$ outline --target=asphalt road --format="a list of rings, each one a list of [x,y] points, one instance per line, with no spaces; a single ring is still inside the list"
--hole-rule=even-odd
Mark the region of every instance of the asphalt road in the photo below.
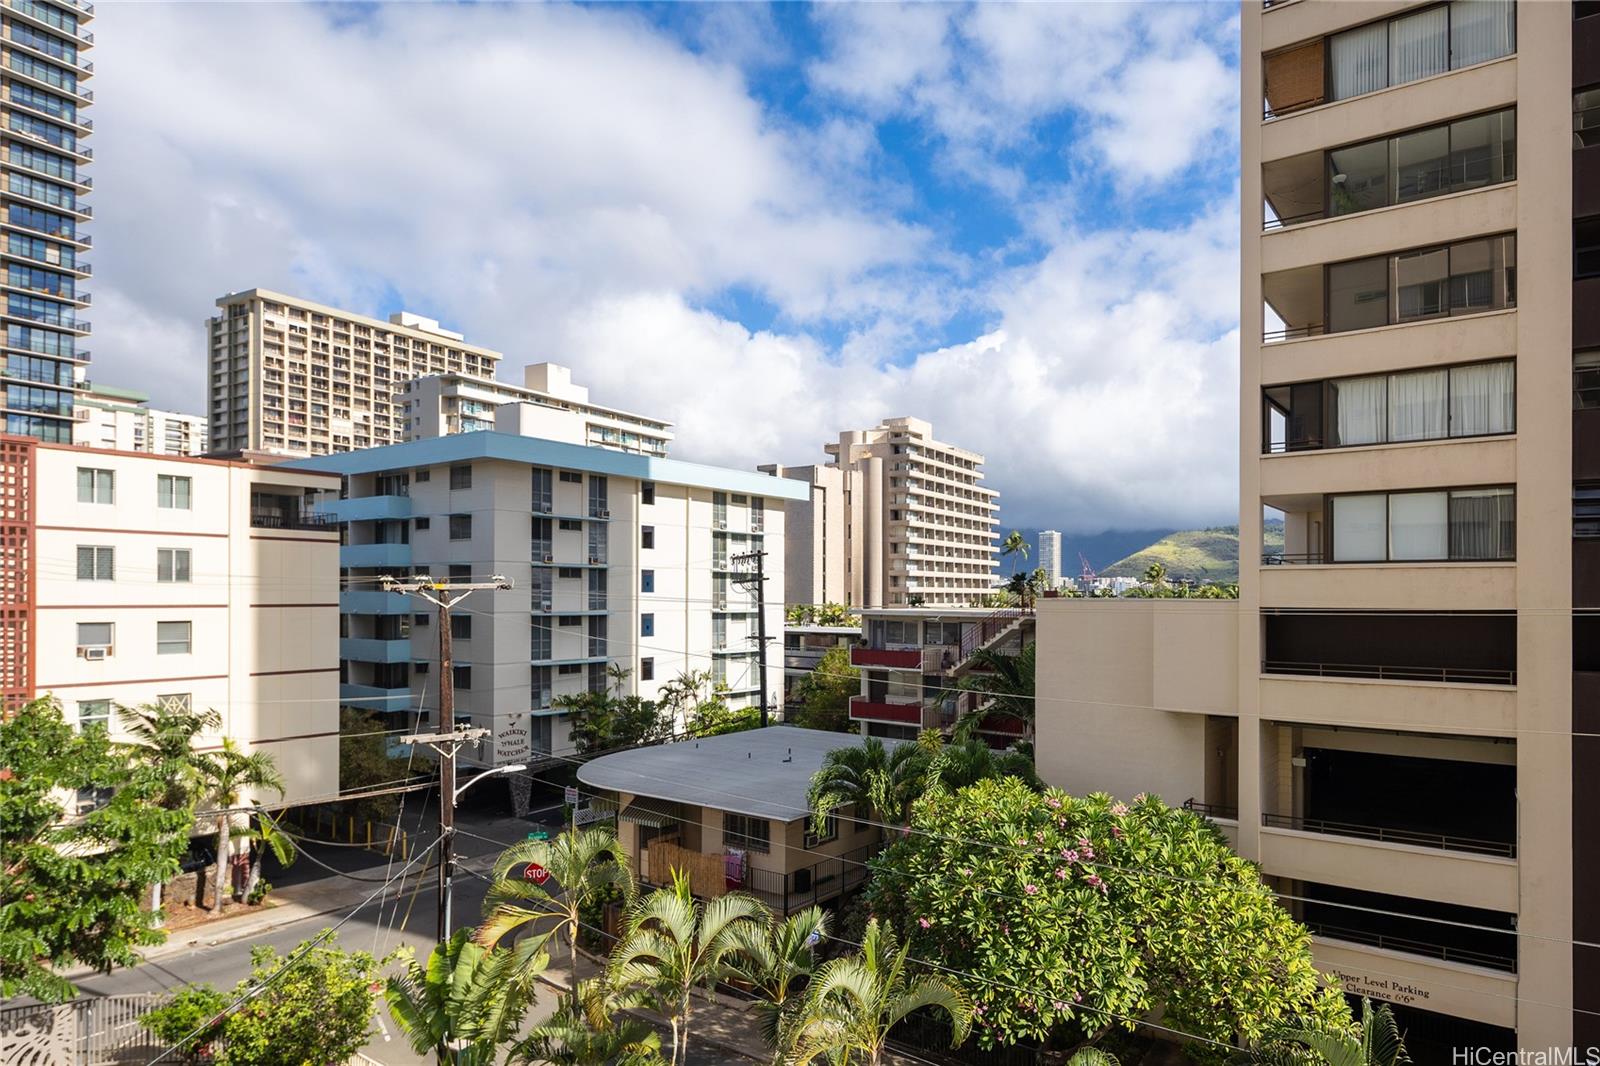
[[[272,945],[282,956],[349,914],[339,931],[337,944],[346,950],[367,950],[380,958],[407,944],[424,960],[434,945],[437,919],[436,869],[424,872],[421,864],[367,904],[339,913],[307,918],[248,937],[214,945],[197,945],[109,975],[96,975],[78,981],[81,995],[110,995],[166,991],[202,981],[225,991],[250,974],[250,950],[257,945]],[[453,928],[475,925],[479,919],[493,861],[505,846],[523,839],[541,824],[558,831],[560,810],[546,811],[522,820],[483,808],[457,812],[457,854],[459,864],[453,896]],[[400,870],[401,864],[364,849],[305,843],[301,857],[287,870],[267,868],[263,875],[276,887],[297,886],[296,895],[303,901],[321,885],[346,895],[357,877],[369,891]],[[377,1031],[364,1051],[385,1066],[422,1066],[433,1060],[413,1053],[383,1006],[379,1006]],[[437,808],[411,800],[404,819],[421,848],[436,838]],[[751,1066],[748,1059],[703,1046],[690,1053],[691,1066]],[[555,1007],[556,991],[543,990],[529,1014],[527,1025],[542,1021]]]

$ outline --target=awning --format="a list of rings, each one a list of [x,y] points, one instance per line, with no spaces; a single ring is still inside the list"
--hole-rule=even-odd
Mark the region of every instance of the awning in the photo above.
[[[685,820],[682,805],[676,802],[650,797],[636,797],[627,807],[623,808],[620,816],[622,820],[653,828],[660,829]]]

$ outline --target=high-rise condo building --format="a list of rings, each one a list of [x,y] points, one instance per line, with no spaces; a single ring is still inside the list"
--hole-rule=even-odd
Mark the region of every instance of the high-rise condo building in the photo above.
[[[285,455],[321,455],[399,442],[406,439],[406,421],[398,394],[407,381],[430,374],[453,374],[492,380],[501,353],[465,343],[462,334],[441,328],[437,321],[406,312],[395,312],[386,322],[267,290],[253,289],[217,299],[221,313],[208,321],[210,451],[250,450]]]
[[[848,431],[823,448],[832,461],[807,467],[761,466],[762,472],[810,483],[810,498],[786,505],[787,526],[794,538],[785,569],[793,575],[785,596],[790,603],[840,602],[853,606],[978,606],[992,590],[997,534],[998,492],[983,485],[983,455],[934,439],[931,424],[915,417],[890,418],[872,429]]]
[[[73,440],[74,393],[89,353],[78,347],[90,324],[78,315],[90,298],[82,288],[91,271],[82,258],[91,241],[82,228],[92,212],[84,200],[92,181],[83,173],[93,154],[85,142],[94,124],[84,115],[94,95],[86,86],[94,66],[85,57],[94,39],[85,27],[93,16],[93,5],[81,0],[7,0],[0,12],[4,59],[0,165],[6,214],[1,220],[7,304],[3,307],[5,356],[0,365],[5,432],[62,444]]]
[[[1036,565],[1044,570],[1049,588],[1058,588],[1063,581],[1062,564],[1062,534],[1055,530],[1044,530],[1039,533],[1037,546],[1038,556]]]
[[[530,435],[664,458],[672,438],[671,423],[590,403],[587,387],[573,383],[568,367],[548,362],[525,366],[523,386],[455,373],[421,377],[403,384],[400,395],[406,441],[495,428],[496,409],[511,402],[526,405],[522,416],[533,421],[525,429]]]
[[[147,393],[104,385],[97,382],[84,388],[75,398],[75,417],[72,442],[79,446],[180,456],[196,456],[204,453],[207,445],[207,426],[205,418],[149,407]]]
[[[740,554],[766,551],[767,706],[776,714],[783,696],[783,503],[805,496],[797,482],[532,435],[549,413],[533,402],[500,405],[496,427],[294,462],[292,468],[343,474],[348,496],[328,508],[345,525],[341,695],[349,705],[384,712],[438,714],[438,633],[433,607],[421,599],[380,590],[380,577],[426,574],[442,579],[510,578],[509,591],[474,591],[455,613],[452,625],[456,716],[492,731],[492,740],[464,752],[475,763],[495,765],[573,754],[569,714],[558,702],[562,696],[613,690],[654,700],[685,673],[702,677],[702,694],[722,686],[734,708],[759,704],[762,692],[756,592],[738,579],[752,568]]]
[[[1240,600],[1040,600],[1039,770],[1076,790],[1152,791],[1210,814],[1311,929],[1317,964],[1349,992],[1395,1003],[1415,1062],[1451,1062],[1453,1049],[1600,1049],[1600,721],[1600,411],[1594,386],[1600,343],[1600,4],[1498,0],[1362,3],[1285,0],[1243,4]],[[1284,519],[1284,547],[1265,553],[1263,513]]]

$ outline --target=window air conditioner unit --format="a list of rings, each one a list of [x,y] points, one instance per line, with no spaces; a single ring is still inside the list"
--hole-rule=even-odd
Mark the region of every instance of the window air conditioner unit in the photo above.
[[[109,655],[111,649],[107,646],[79,646],[78,651],[79,655],[83,658],[90,661],[100,661],[106,659]]]
[[[540,609],[544,612],[548,612],[552,611],[553,607],[552,601],[547,600],[545,601],[541,601]]]
[[[714,609],[722,610],[727,608],[727,601],[726,597],[715,597],[713,601]]]
[[[728,522],[725,520],[716,520],[714,523],[714,527],[719,530],[728,530]]]
[[[604,519],[608,519],[611,517],[609,509],[601,509],[596,512],[596,517]]]
[[[589,564],[600,564],[604,561],[600,556],[592,555],[589,558]]]
[[[547,553],[543,555],[543,562],[547,564],[553,563],[554,559],[553,554]]]

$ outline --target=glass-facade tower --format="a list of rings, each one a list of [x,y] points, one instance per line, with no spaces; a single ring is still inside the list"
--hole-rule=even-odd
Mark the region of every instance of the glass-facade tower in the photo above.
[[[83,287],[91,271],[83,257],[91,242],[83,227],[93,212],[83,201],[93,182],[83,172],[93,153],[84,143],[93,125],[84,115],[93,95],[85,86],[94,66],[84,58],[94,39],[84,27],[93,17],[93,6],[82,0],[0,0],[0,191],[4,212],[0,222],[5,299],[0,315],[4,329],[0,376],[5,432],[56,442],[72,442],[73,400],[89,353],[80,346],[90,327],[80,313],[90,300]]]

